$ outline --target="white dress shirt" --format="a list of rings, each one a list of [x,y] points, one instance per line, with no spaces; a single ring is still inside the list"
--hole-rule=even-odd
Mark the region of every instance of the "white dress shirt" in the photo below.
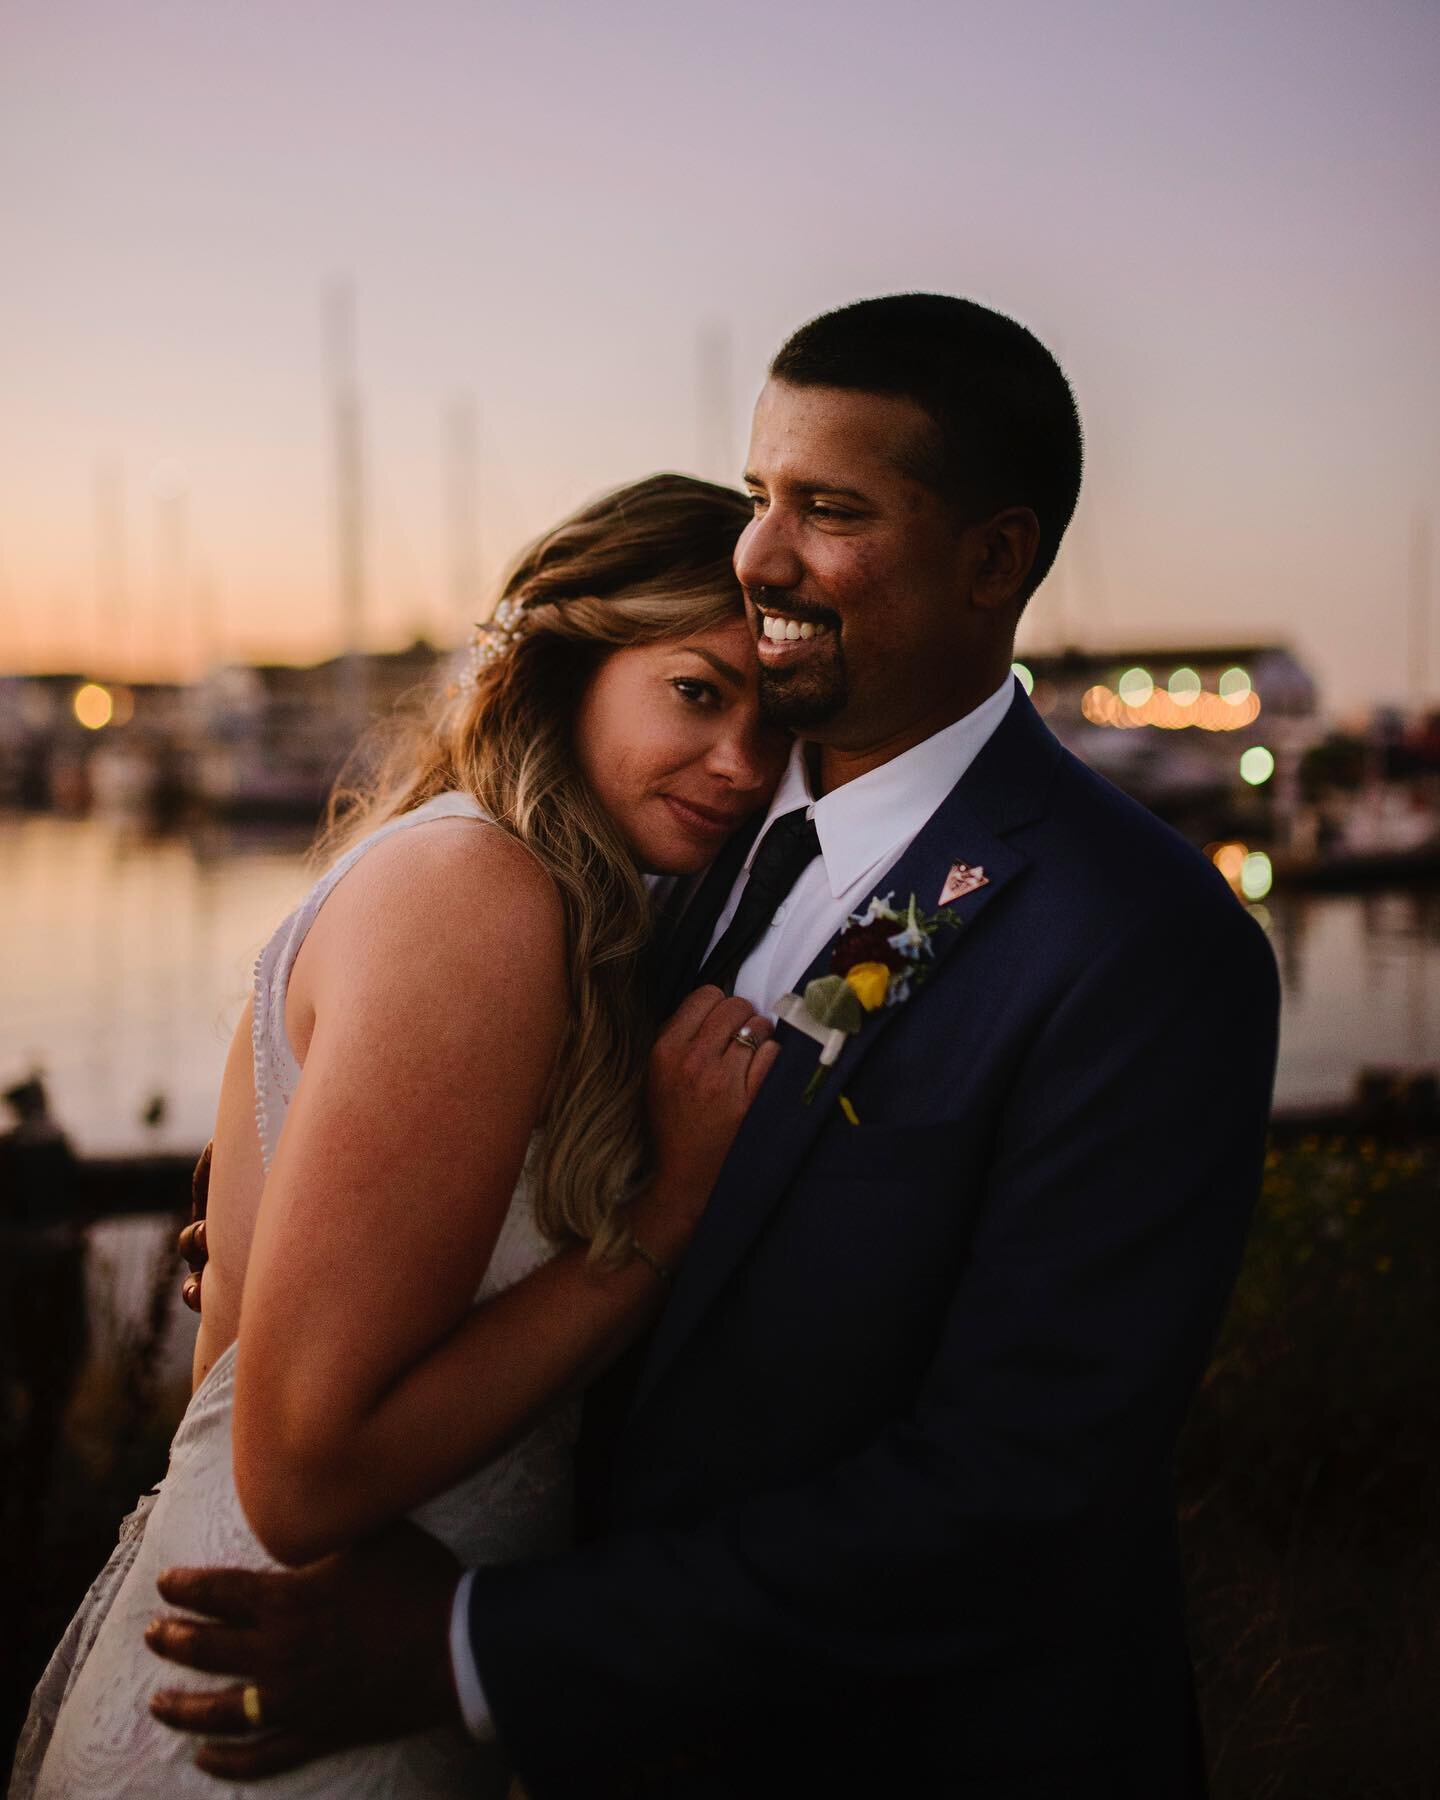
[[[759,845],[773,820],[803,806],[815,822],[821,853],[802,873],[737,972],[735,992],[751,1001],[756,1010],[773,1016],[777,1001],[791,989],[852,912],[863,911],[888,870],[899,860],[996,730],[1013,700],[1016,680],[1009,673],[1001,687],[971,712],[883,765],[815,800],[810,788],[803,743],[797,741],[760,831],[711,936],[712,949],[735,913]],[[497,1735],[475,1664],[468,1631],[468,1602],[475,1571],[468,1571],[457,1588],[451,1615],[450,1648],[462,1716],[473,1735],[487,1742]]]

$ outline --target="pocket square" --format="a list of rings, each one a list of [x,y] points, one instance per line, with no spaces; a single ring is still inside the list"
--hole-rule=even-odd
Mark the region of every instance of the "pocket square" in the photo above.
[[[939,896],[938,904],[942,906],[987,884],[989,879],[985,874],[983,866],[972,866],[964,862],[957,862],[952,864]]]

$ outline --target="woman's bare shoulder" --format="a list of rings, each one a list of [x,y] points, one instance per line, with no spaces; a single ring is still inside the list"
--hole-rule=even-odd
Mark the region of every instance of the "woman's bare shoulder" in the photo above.
[[[317,999],[327,986],[353,994],[361,980],[392,992],[409,984],[421,988],[496,971],[497,964],[527,966],[538,989],[548,987],[547,970],[563,979],[565,952],[563,911],[555,885],[533,854],[500,827],[483,820],[449,816],[398,830],[369,849],[336,885],[315,919],[291,977],[301,993]]]

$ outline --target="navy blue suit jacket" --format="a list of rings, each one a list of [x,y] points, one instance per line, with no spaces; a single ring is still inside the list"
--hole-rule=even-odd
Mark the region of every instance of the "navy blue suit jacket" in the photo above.
[[[1234,1279],[1261,1169],[1276,1045],[1279,985],[1267,940],[1200,853],[1064,750],[1019,691],[999,729],[879,888],[933,910],[953,861],[982,865],[989,882],[956,903],[962,926],[938,933],[933,977],[906,1002],[868,1017],[813,1106],[801,1103],[818,1048],[784,1025],[782,1053],[744,1124],[631,1391],[607,1472],[608,1528],[591,1543],[552,1560],[481,1572],[472,1592],[471,1641],[499,1730],[534,1795],[936,1793],[1155,1799],[1203,1792],[1176,1567],[1170,1475],[1173,1445]]]

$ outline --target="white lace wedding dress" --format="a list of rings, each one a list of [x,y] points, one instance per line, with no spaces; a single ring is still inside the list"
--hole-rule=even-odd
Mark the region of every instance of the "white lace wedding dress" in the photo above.
[[[192,1766],[197,1740],[155,1722],[147,1701],[158,1687],[230,1685],[157,1658],[143,1643],[143,1627],[161,1609],[155,1579],[166,1566],[234,1565],[277,1568],[248,1526],[233,1486],[231,1440],[235,1348],[233,1343],[212,1366],[193,1396],[174,1438],[165,1479],[122,1524],[118,1546],[84,1600],[36,1690],[18,1749],[9,1800],[149,1800],[155,1796],[253,1795],[257,1788],[219,1782]],[[579,1403],[559,1406],[508,1452],[410,1515],[468,1566],[501,1563],[561,1548],[570,1535],[573,1449]],[[333,1755],[261,1784],[266,1795],[441,1800],[505,1795],[508,1778],[497,1749],[476,1744],[457,1726]],[[276,931],[255,965],[254,1058],[258,1128],[267,1171],[300,1071],[284,1033],[284,1000],[289,971],[307,930],[329,892],[370,846],[392,832],[450,816],[486,817],[467,795],[446,793],[382,827],[347,852]],[[552,1250],[537,1230],[526,1177],[522,1175],[477,1298],[501,1291],[536,1267]]]

